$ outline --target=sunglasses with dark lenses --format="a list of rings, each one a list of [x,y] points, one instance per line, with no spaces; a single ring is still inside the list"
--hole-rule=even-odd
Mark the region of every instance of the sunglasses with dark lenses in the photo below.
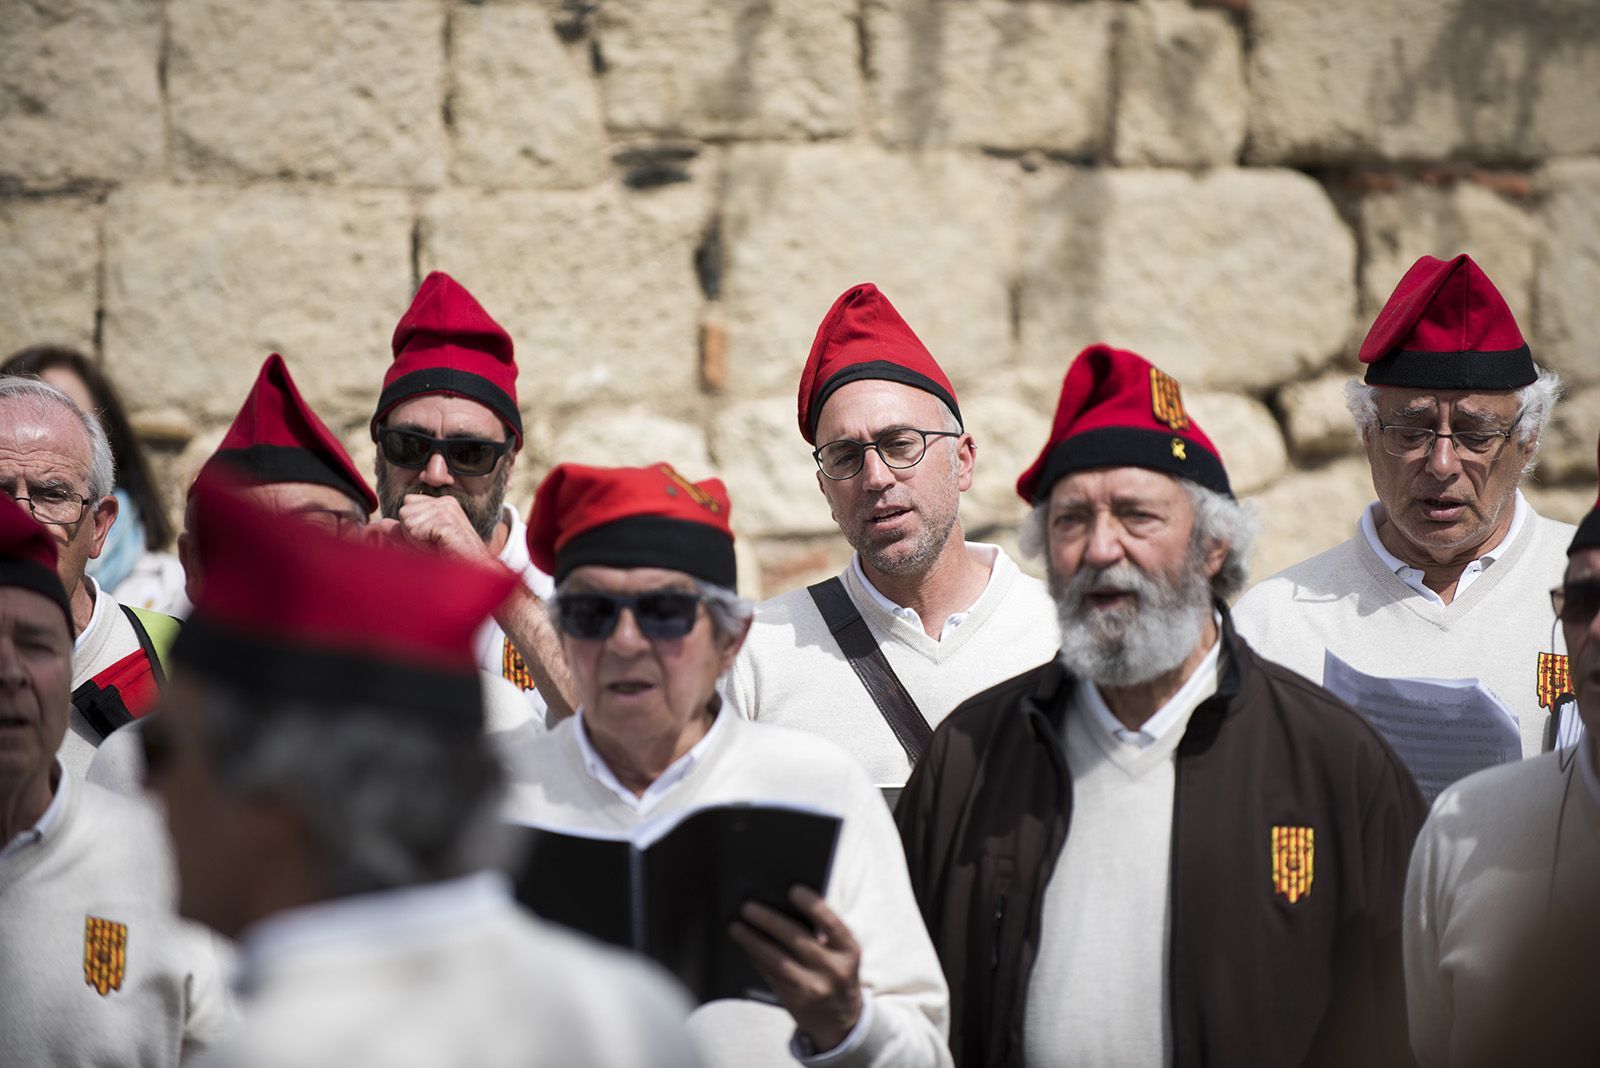
[[[695,627],[701,598],[698,594],[673,591],[655,591],[632,595],[620,595],[588,592],[560,594],[557,599],[557,621],[564,633],[578,640],[602,640],[613,634],[624,608],[632,610],[639,631],[648,639],[669,640],[683,638]]]
[[[1551,590],[1552,607],[1556,616],[1564,623],[1572,625],[1586,625],[1600,613],[1600,577],[1564,584]]]
[[[398,467],[415,470],[424,468],[434,453],[442,453],[449,472],[459,476],[482,476],[490,473],[512,444],[510,440],[499,441],[464,437],[439,439],[416,431],[383,427],[379,432],[379,446],[386,461]]]

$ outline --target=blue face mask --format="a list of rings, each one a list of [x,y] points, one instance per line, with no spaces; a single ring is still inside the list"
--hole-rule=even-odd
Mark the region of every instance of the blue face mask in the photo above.
[[[128,577],[145,551],[145,532],[137,506],[125,490],[119,487],[114,490],[113,495],[119,503],[118,515],[105,540],[100,556],[87,562],[86,570],[105,591],[112,592]]]

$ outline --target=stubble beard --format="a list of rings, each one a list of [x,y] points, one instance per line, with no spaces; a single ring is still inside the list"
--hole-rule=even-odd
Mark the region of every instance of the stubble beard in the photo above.
[[[490,541],[499,522],[509,479],[510,465],[502,460],[496,470],[486,491],[480,496],[468,495],[455,486],[430,486],[420,482],[407,486],[397,485],[393,473],[394,469],[380,454],[377,466],[377,484],[381,515],[385,518],[397,518],[406,496],[412,494],[436,497],[450,496],[457,501],[474,530],[486,544]]]
[[[1179,667],[1199,645],[1211,607],[1210,581],[1199,553],[1192,550],[1179,573],[1170,579],[1150,577],[1127,560],[1108,568],[1083,568],[1064,585],[1051,573],[1049,589],[1056,603],[1062,643],[1058,659],[1068,671],[1102,685],[1122,688],[1141,684]],[[1131,606],[1112,609],[1085,608],[1084,597],[1088,589],[1107,586],[1135,593],[1135,601]]]

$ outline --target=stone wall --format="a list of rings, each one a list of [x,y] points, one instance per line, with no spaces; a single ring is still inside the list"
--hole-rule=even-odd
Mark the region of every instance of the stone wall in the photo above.
[[[423,272],[446,268],[472,289],[516,337],[529,438],[514,492],[519,504],[552,461],[671,462],[729,481],[752,592],[772,594],[835,567],[844,556],[794,424],[794,387],[818,319],[848,284],[872,279],[888,292],[952,375],[979,446],[979,478],[963,509],[969,531],[1006,540],[1023,510],[1010,485],[1040,445],[1067,361],[1098,339],[1137,349],[1174,374],[1264,520],[1260,575],[1343,538],[1372,491],[1340,395],[1366,324],[1412,257],[1470,250],[1504,290],[1542,362],[1563,372],[1570,392],[1547,441],[1536,503],[1570,519],[1593,501],[1600,384],[1600,6],[1584,0],[1215,0],[484,0],[0,0],[0,351],[47,339],[83,346],[105,363],[172,479],[213,443],[267,352],[282,351],[309,398],[368,464],[364,427],[388,358],[388,335]]]

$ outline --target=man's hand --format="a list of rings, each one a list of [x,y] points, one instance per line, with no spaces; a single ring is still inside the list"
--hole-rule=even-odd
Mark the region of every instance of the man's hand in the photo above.
[[[831,1050],[843,1042],[860,1017],[862,1001],[859,979],[860,949],[848,927],[812,890],[797,886],[790,890],[790,902],[815,925],[815,933],[783,913],[756,902],[747,902],[741,909],[742,922],[731,924],[730,935],[747,955],[819,1053]]]
[[[456,499],[448,495],[438,496],[407,494],[397,517],[400,529],[411,543],[458,557],[483,561],[495,558],[473,527]]]

